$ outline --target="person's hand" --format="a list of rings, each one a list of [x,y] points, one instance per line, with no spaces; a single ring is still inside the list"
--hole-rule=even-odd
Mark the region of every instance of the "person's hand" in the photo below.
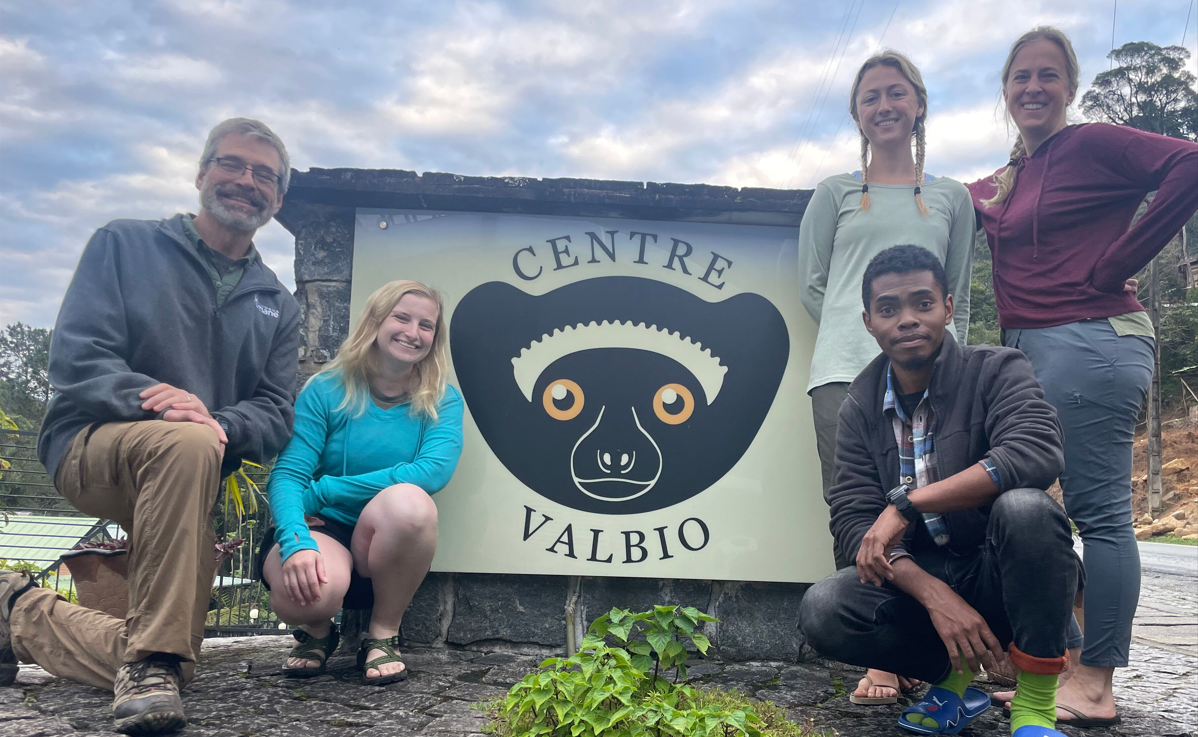
[[[881,514],[865,535],[860,546],[856,563],[859,578],[862,582],[881,586],[885,581],[893,579],[894,573],[889,561],[889,557],[895,546],[902,538],[909,524],[894,505],[888,504]]]
[[[308,549],[295,552],[284,562],[282,568],[284,590],[291,599],[302,605],[314,604],[320,601],[320,585],[328,582],[322,556],[319,551]]]
[[[144,409],[159,413],[169,409],[194,411],[203,416],[211,419],[211,414],[201,400],[196,396],[174,386],[164,383],[160,383],[140,393],[139,397],[145,400],[141,406]]]
[[[172,422],[193,422],[206,425],[212,428],[216,434],[220,443],[222,458],[225,446],[228,442],[227,434],[217,421],[210,417],[205,416],[193,410],[170,409],[163,413],[161,420]]]
[[[960,671],[958,652],[963,658],[974,673],[980,672],[980,665],[990,670],[998,666],[1006,657],[1003,648],[991,631],[982,616],[947,586],[943,586],[939,594],[929,603],[925,604],[933,625],[947,650],[954,670]]]
[[[1123,291],[1132,293],[1133,294],[1137,294],[1138,290],[1138,280],[1134,278],[1130,278],[1125,280],[1123,288]]]

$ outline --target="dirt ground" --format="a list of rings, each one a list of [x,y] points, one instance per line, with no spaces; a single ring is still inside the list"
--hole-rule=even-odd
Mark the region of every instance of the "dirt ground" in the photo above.
[[[1162,481],[1163,511],[1152,515],[1148,515],[1147,482],[1147,433],[1143,426],[1137,431],[1133,454],[1133,515],[1138,539],[1146,539],[1162,535],[1181,537],[1198,534],[1198,425],[1183,418],[1175,418],[1162,423]],[[1048,493],[1061,502],[1060,485],[1055,483]]]
[[[1181,420],[1176,420],[1162,427],[1162,487],[1164,503],[1164,511],[1156,517],[1165,517],[1177,510],[1193,506],[1198,500],[1198,426]],[[1133,511],[1137,519],[1148,512],[1147,485],[1147,469],[1148,447],[1146,431],[1137,436],[1133,453]]]

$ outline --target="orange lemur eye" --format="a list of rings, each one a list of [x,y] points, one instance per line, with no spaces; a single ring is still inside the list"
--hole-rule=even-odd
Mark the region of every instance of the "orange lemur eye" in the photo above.
[[[545,410],[552,418],[562,421],[567,421],[575,418],[582,411],[584,404],[584,394],[580,386],[575,382],[568,379],[560,379],[550,383],[546,388],[543,394],[543,405]],[[559,403],[569,403],[565,409],[559,409]]]
[[[654,396],[653,405],[654,411],[659,420],[667,424],[674,425],[683,423],[692,415],[694,408],[694,399],[690,390],[679,384],[673,383],[662,386]]]

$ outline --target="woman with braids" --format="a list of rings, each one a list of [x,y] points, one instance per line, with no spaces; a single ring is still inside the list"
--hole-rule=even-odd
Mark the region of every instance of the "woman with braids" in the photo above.
[[[869,58],[855,76],[848,107],[860,133],[861,171],[831,176],[818,184],[803,216],[799,236],[799,265],[803,304],[819,328],[807,388],[811,397],[825,502],[833,482],[838,411],[852,381],[880,353],[877,344],[862,324],[860,295],[863,274],[872,257],[897,244],[918,245],[934,253],[944,266],[955,307],[954,325],[958,342],[965,343],[969,321],[969,291],[975,222],[972,204],[965,186],[953,180],[924,175],[928,93],[917,68],[902,53],[887,51]],[[901,685],[897,675],[870,669],[850,697],[855,703],[877,704],[896,703]],[[855,564],[835,549],[837,569]]]
[[[1079,67],[1069,39],[1057,29],[1042,26],[1022,35],[1013,45],[1002,70],[1002,91],[1006,113],[1019,132],[1008,164],[989,177],[969,185],[992,251],[995,299],[1005,344],[1025,352],[1064,428],[1065,471],[1061,477],[1065,508],[1082,535],[1086,568],[1084,645],[1076,627],[1069,635],[1072,676],[1056,692],[1058,674],[1020,674],[1018,692],[1044,705],[1043,726],[1052,726],[1051,718],[1082,727],[1118,723],[1112,688],[1113,669],[1126,666],[1140,583],[1140,565],[1132,525],[1131,475],[1134,426],[1153,371],[1153,327],[1135,296],[1133,276],[1167,244],[1198,208],[1198,145],[1109,124],[1067,125],[1066,112],[1079,87]],[[1134,215],[1148,192],[1158,192],[1139,222],[1129,230]],[[995,697],[1009,701],[1010,692]]]
[[[463,404],[457,389],[447,384],[447,340],[442,299],[437,292],[415,281],[392,281],[373,293],[335,359],[309,380],[297,399],[293,437],[274,465],[269,484],[269,498],[277,526],[265,539],[259,558],[260,573],[271,592],[270,606],[282,621],[299,627],[294,633],[298,642],[283,667],[285,677],[307,677],[321,674],[338,643],[338,631],[331,621],[341,608],[373,608],[367,634],[357,654],[362,684],[381,685],[404,679],[408,673],[396,648],[403,614],[431,564],[437,540],[437,509],[430,496],[444,487],[452,477],[461,452]]]

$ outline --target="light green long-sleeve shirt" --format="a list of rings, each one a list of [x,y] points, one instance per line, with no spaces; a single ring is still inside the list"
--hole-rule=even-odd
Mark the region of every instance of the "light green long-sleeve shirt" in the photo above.
[[[955,180],[940,178],[924,183],[920,191],[929,215],[921,215],[914,197],[914,185],[869,184],[870,210],[860,211],[862,179],[847,173],[826,178],[817,187],[802,219],[799,238],[799,271],[802,303],[819,327],[811,367],[808,391],[831,382],[851,382],[881,350],[863,326],[862,278],[869,261],[880,252],[895,245],[920,245],[935,254],[944,265],[950,293],[954,296],[954,325],[958,342],[965,346],[969,321],[969,293],[975,225],[973,205],[967,188]]]

